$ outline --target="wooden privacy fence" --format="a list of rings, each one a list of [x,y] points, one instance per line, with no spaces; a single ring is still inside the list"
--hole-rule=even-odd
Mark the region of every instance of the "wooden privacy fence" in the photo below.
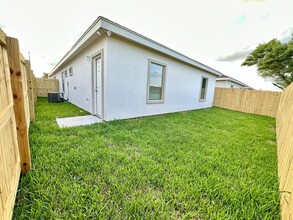
[[[0,109],[0,219],[11,219],[20,174],[20,170],[24,173],[28,171],[31,167],[31,165],[28,132],[30,121],[34,120],[34,108],[35,104],[34,93],[34,76],[31,71],[29,61],[26,61],[19,50],[18,40],[13,38],[7,37],[1,29],[0,30]]]
[[[281,97],[279,108],[276,120],[277,125],[276,130],[277,135],[278,157],[278,165],[279,185],[279,189],[281,194],[280,199],[281,197],[281,213],[282,219],[293,219],[293,84],[292,84],[284,90]]]
[[[280,194],[281,214],[282,220],[288,220],[293,219],[293,83],[282,92],[274,92],[250,90],[246,90],[222,88],[215,88],[214,106],[216,106],[239,111],[249,113],[271,116],[276,118],[277,149],[278,155],[278,166],[279,186]]]
[[[278,109],[281,93],[279,92],[264,91],[254,90],[241,89],[223,88],[215,88],[214,101],[213,105],[215,106],[229,109],[249,113],[263,115],[267,116],[276,117]]]
[[[37,95],[39,97],[47,97],[47,94],[50,92],[59,92],[59,81],[56,79],[52,79],[38,78],[36,79]]]

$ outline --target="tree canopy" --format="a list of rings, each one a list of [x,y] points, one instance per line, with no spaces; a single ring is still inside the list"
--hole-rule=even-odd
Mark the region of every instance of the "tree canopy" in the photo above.
[[[48,79],[49,77],[49,73],[45,73],[44,71],[42,78]]]
[[[242,64],[242,66],[251,66],[256,65],[258,73],[262,78],[268,79],[272,81],[274,85],[282,89],[284,89],[293,82],[293,35],[291,39],[288,43],[283,43],[276,39],[274,39],[266,43],[260,44],[257,46],[255,50],[250,53]]]

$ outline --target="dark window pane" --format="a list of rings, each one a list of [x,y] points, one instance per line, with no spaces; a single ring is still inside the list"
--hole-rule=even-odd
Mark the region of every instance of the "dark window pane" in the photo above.
[[[202,83],[201,88],[200,99],[203,100],[206,98],[206,92],[207,82],[207,78],[202,78]]]
[[[202,80],[202,89],[205,89],[206,87],[206,80],[208,79],[204,78]]]

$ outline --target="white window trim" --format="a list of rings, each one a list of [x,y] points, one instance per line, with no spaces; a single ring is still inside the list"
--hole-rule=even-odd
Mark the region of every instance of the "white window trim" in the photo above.
[[[66,68],[64,71],[64,75],[66,79],[68,76],[68,72]]]
[[[209,78],[204,76],[201,77],[200,87],[199,98],[199,102],[205,102],[206,100],[207,93],[208,89]],[[206,84],[205,93],[204,97],[206,98],[202,99],[201,98],[202,85],[203,79],[206,79]]]
[[[146,103],[149,104],[160,104],[164,103],[165,97],[165,88],[166,74],[167,64],[151,59],[149,59],[148,62],[148,66],[147,83],[147,94]],[[149,100],[149,92],[150,74],[150,69],[152,63],[155,64],[163,66],[162,83],[162,93],[161,100]]]

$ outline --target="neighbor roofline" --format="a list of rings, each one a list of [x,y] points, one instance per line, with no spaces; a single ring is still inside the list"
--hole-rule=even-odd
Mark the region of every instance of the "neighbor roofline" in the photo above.
[[[57,72],[68,60],[81,45],[82,47],[81,41],[86,42],[92,35],[89,36],[89,33],[92,31],[92,34],[96,33],[100,28],[110,31],[121,37],[123,37],[129,40],[145,46],[160,52],[188,64],[203,70],[217,76],[221,76],[222,73],[210,67],[195,60],[176,51],[153,40],[144,36],[121,25],[101,16],[99,16],[82,35],[71,48],[56,65],[52,70],[49,76],[54,76]],[[94,31],[91,30],[95,29]]]
[[[249,87],[250,88],[248,85],[237,80],[229,77],[224,77],[226,78],[216,78],[216,81],[230,81],[238,84],[245,87]]]

